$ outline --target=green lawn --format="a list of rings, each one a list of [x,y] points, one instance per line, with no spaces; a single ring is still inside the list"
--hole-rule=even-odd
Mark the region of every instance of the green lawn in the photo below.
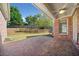
[[[49,33],[48,32],[42,33],[27,33],[21,32],[17,32],[17,33],[13,35],[12,33],[12,35],[8,35],[5,41],[5,42],[16,41],[26,39],[31,36],[35,36],[42,35],[48,35]]]

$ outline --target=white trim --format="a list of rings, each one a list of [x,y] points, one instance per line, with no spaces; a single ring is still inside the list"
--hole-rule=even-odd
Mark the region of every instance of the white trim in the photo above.
[[[53,20],[53,25],[52,23],[53,27],[52,26],[53,30],[52,32],[53,34],[55,30],[54,29],[54,24],[55,20]]]
[[[75,45],[77,43],[77,17],[77,13],[76,15],[77,11],[76,10],[73,16],[73,20],[72,18],[73,22],[73,40],[72,40]],[[76,34],[76,39],[74,39],[74,33]],[[76,17],[75,21],[76,21],[76,22],[75,22],[74,21],[74,17],[75,15]],[[74,27],[76,27],[75,29],[76,29],[74,32],[74,28]],[[76,24],[75,26],[74,26],[74,23],[75,23],[76,23]],[[76,32],[75,32],[75,31],[76,31]]]

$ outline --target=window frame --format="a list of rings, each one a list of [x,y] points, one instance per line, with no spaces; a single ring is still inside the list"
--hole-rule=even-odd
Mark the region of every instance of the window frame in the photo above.
[[[59,19],[59,33],[60,35],[68,35],[68,19],[66,18]],[[66,20],[67,23],[66,24],[67,25],[67,32],[66,33],[62,32],[62,30],[61,30],[61,32],[60,32],[60,27],[61,25],[60,24],[64,24],[64,23],[60,23],[60,20]],[[62,29],[62,28],[61,28]]]

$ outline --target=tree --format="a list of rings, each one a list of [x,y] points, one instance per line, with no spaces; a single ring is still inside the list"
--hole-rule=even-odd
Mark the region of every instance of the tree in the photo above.
[[[35,25],[35,24],[38,19],[38,17],[39,19],[41,15],[39,14],[33,16],[29,16],[25,18],[27,23],[29,24],[27,25]]]
[[[29,24],[27,25],[32,25],[42,29],[44,28],[48,28],[52,27],[53,22],[52,21],[54,20],[52,20],[46,16],[45,15],[37,14],[38,15],[30,16],[29,16],[25,18],[27,23]]]
[[[29,16],[25,18],[27,23],[29,24],[27,25],[33,25],[34,23],[33,17],[31,16]]]
[[[36,24],[38,28],[45,29],[43,28],[48,28],[52,27],[52,20],[48,19],[41,19],[37,20]]]
[[[23,24],[23,22],[22,17],[17,7],[15,7],[11,6],[10,9],[10,21],[8,22],[8,26],[22,26]]]
[[[48,28],[52,27],[53,23],[53,20],[52,20],[45,15],[42,15],[40,14],[39,20],[36,21],[36,24],[38,28]]]

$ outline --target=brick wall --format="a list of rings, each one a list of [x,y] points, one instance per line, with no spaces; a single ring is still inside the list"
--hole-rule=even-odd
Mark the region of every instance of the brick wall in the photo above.
[[[1,54],[2,52],[2,43],[4,43],[4,41],[7,36],[7,30],[6,25],[6,21],[1,12],[0,10],[0,55],[3,55]]]
[[[67,40],[71,40],[72,38],[73,33],[72,35],[73,31],[72,33],[73,29],[72,26],[73,28],[72,21],[72,17],[66,17],[68,21],[68,35],[60,34],[59,31],[59,20],[57,19],[55,19],[54,24],[54,38],[57,39],[61,39],[65,40],[63,39]]]

